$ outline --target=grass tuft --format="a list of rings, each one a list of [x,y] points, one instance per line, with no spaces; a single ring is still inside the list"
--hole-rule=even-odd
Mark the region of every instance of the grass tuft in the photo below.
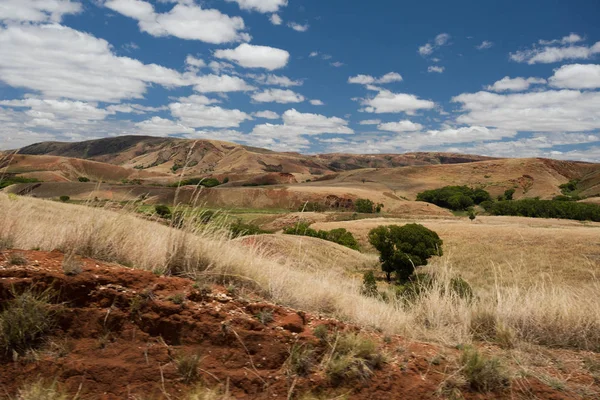
[[[69,397],[66,392],[59,389],[56,381],[50,382],[41,379],[31,383],[27,384],[20,388],[17,395],[17,400],[67,400]]]
[[[476,349],[468,347],[464,349],[460,360],[462,367],[462,372],[471,388],[475,390],[483,393],[502,390],[508,385],[509,379],[500,362],[497,358],[489,358],[483,355]]]
[[[175,360],[177,371],[183,379],[186,384],[193,382],[198,379],[198,369],[201,359],[200,355],[196,354],[180,354]]]
[[[22,253],[11,253],[8,259],[10,265],[19,266],[27,265],[28,261],[24,254]]]
[[[65,275],[70,276],[74,276],[78,275],[83,272],[83,262],[80,260],[78,260],[73,252],[69,252],[64,256],[62,264],[62,269]]]

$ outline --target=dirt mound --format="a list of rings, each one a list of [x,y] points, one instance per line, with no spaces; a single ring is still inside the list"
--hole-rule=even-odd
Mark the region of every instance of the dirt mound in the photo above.
[[[399,336],[383,339],[377,335],[370,335],[380,349],[388,354],[388,361],[369,378],[343,380],[335,384],[316,364],[304,376],[292,374],[287,366],[292,346],[312,346],[315,357],[326,359],[330,346],[312,335],[316,326],[325,324],[330,329],[353,331],[357,328],[274,305],[246,293],[243,299],[226,292],[222,287],[199,286],[187,279],[156,276],[152,273],[109,265],[88,259],[83,260],[82,272],[74,276],[66,276],[61,269],[64,255],[59,252],[20,252],[28,261],[26,265],[14,267],[7,261],[16,251],[9,251],[0,256],[0,304],[3,308],[14,295],[28,289],[39,291],[51,288],[56,295],[51,306],[57,317],[56,329],[43,340],[35,351],[0,358],[0,386],[6,395],[15,396],[18,389],[39,378],[46,378],[83,399],[168,398],[181,398],[190,388],[177,365],[190,356],[199,355],[199,366],[191,369],[207,387],[227,386],[235,399],[299,398],[303,393],[316,392],[329,395],[345,395],[353,399],[426,399],[439,397],[438,389],[446,377],[456,350],[444,349],[444,356],[440,357],[441,348],[431,345],[404,342]],[[532,378],[513,380],[512,390],[477,395],[467,387],[461,389],[464,398],[505,398],[524,393],[545,398],[568,398]]]

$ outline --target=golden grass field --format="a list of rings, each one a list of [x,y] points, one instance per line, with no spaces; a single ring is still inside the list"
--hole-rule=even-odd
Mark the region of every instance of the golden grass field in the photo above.
[[[446,242],[447,257],[432,263],[439,277],[436,289],[421,294],[412,305],[392,299],[385,301],[360,295],[361,280],[348,272],[347,256],[331,250],[329,245],[315,246],[307,239],[301,245],[279,245],[283,256],[271,257],[260,244],[229,240],[228,235],[217,229],[174,229],[127,213],[0,194],[0,239],[16,248],[71,251],[98,259],[162,273],[180,272],[196,279],[235,279],[251,283],[254,288],[273,301],[302,310],[325,313],[342,320],[419,340],[427,340],[452,345],[472,342],[473,325],[484,314],[514,342],[600,351],[600,282],[591,275],[585,278],[585,268],[574,274],[566,268],[559,270],[554,279],[546,279],[549,271],[541,271],[534,254],[543,255],[549,248],[562,246],[564,242],[550,240],[551,236],[563,231],[566,238],[577,232],[579,240],[588,240],[591,249],[597,242],[597,226],[587,227],[564,221],[548,228],[552,221],[537,221],[516,231],[510,231],[519,224],[506,225],[506,218],[487,225],[460,221],[422,221],[427,225],[438,229]],[[459,298],[448,289],[451,277],[457,273],[469,278],[468,272],[482,271],[493,262],[503,261],[522,269],[521,276],[530,275],[527,281],[511,278],[499,285],[491,285],[493,268],[472,282],[476,297],[471,300]],[[515,255],[499,260],[500,249],[492,253],[482,237],[500,236],[506,238],[503,251],[513,251]],[[381,221],[368,220],[342,224],[356,224],[366,231],[366,224],[375,225]],[[559,247],[560,258],[574,265]],[[546,240],[545,248],[536,251],[540,240]],[[581,277],[578,285],[563,284],[567,281],[575,282],[577,276]],[[461,232],[471,232],[453,240],[452,236]],[[469,260],[469,265],[460,265],[459,260]],[[464,250],[472,257],[459,255]],[[365,257],[354,252],[356,258]]]

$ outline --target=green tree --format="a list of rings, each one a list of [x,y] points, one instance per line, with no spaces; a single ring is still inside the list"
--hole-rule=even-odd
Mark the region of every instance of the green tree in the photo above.
[[[70,201],[70,197],[66,195],[63,195],[59,197],[60,201],[62,202],[66,202]]]
[[[380,253],[380,258],[382,269],[386,274],[387,280],[391,281],[391,274],[395,272],[399,282],[406,282],[418,266],[426,265],[429,258],[435,255],[442,255],[442,247],[443,242],[435,232],[419,224],[409,224],[402,226],[393,225],[387,226],[382,226],[375,228],[369,232],[369,241]]]
[[[471,209],[470,211],[469,209],[468,216],[471,221],[472,221],[476,219],[476,215],[474,211]]]
[[[156,204],[155,209],[156,214],[163,218],[170,218],[171,216],[171,211],[169,207],[165,205],[157,205]]]
[[[89,178],[85,177],[79,177],[78,180],[80,182],[89,182],[90,180]]]
[[[515,191],[514,187],[513,189],[509,189],[505,190],[504,195],[504,199],[507,200],[513,200],[513,196],[515,192]]]
[[[375,208],[375,206],[374,202],[368,199],[357,199],[355,202],[355,208],[357,212],[362,213],[373,213]]]

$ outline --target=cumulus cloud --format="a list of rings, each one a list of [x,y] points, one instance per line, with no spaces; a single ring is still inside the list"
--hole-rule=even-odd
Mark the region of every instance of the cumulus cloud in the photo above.
[[[441,66],[429,66],[428,68],[428,72],[431,73],[442,73],[445,71],[445,67]]]
[[[378,78],[372,76],[359,74],[359,75],[348,78],[348,83],[355,84],[369,85],[372,84],[385,84],[395,82],[400,82],[403,80],[402,76],[398,73],[394,72],[390,72]]]
[[[247,68],[263,68],[269,70],[281,69],[287,65],[290,55],[287,51],[271,47],[252,45],[244,43],[234,49],[218,50],[214,53],[215,57],[232,61],[241,66]]]
[[[466,93],[452,98],[452,102],[461,103],[463,114],[456,119],[461,124],[478,125],[503,129],[533,132],[583,132],[600,128],[600,92],[582,92],[575,90],[560,90],[558,91],[544,91],[531,93],[497,94],[483,91],[475,93]]]
[[[493,47],[493,42],[485,40],[482,43],[476,46],[475,46],[477,50],[483,50],[488,49],[492,47]]]
[[[84,123],[96,120],[103,120],[109,115],[113,114],[117,111],[98,108],[96,104],[77,101],[48,99],[29,98],[18,100],[8,100],[0,101],[0,106],[4,106],[14,108],[27,108],[25,114],[32,118],[25,124],[29,126],[44,126],[57,128],[67,126],[64,124],[73,123]]]
[[[287,6],[289,0],[225,0],[228,2],[234,2],[238,4],[240,8],[245,10],[252,11],[256,11],[262,13],[274,13],[278,12],[280,8]]]
[[[418,48],[418,52],[421,56],[425,57],[430,55],[439,48],[444,46],[449,45],[449,41],[451,37],[448,33],[439,33],[434,39],[423,45]]]
[[[256,112],[252,115],[258,118],[271,119],[278,119],[280,118],[279,114],[276,113],[272,111],[266,110],[264,111]]]
[[[249,91],[257,89],[250,85],[240,78],[239,77],[224,75],[219,76],[210,74],[211,75],[197,76],[189,79],[195,85],[194,89],[199,92],[204,93],[217,92],[224,93],[228,92]]]
[[[304,85],[302,80],[293,80],[286,76],[279,76],[271,74],[266,75],[262,74],[257,75],[255,74],[248,74],[247,76],[252,79],[253,79],[258,83],[266,85],[286,87],[300,86]]]
[[[81,5],[78,1],[68,0],[3,0],[0,4],[0,21],[25,22],[43,23],[48,22],[61,22],[64,15],[75,14],[79,13],[82,9]]]
[[[173,36],[183,39],[201,41],[214,44],[220,44],[232,42],[249,41],[251,36],[245,32],[245,25],[242,17],[230,17],[215,9],[204,9],[193,4],[177,4],[167,13],[156,13],[152,4],[142,0],[108,0],[103,4],[108,8],[130,18],[137,20],[140,30],[154,36]]]
[[[277,14],[272,14],[269,19],[272,24],[277,26],[282,24],[283,22],[281,17]]]
[[[289,22],[291,23],[288,23],[288,27],[292,28],[294,30],[300,32],[305,32],[309,29],[309,25],[308,24],[304,24],[304,25],[293,22]]]
[[[169,104],[169,108],[172,115],[178,119],[183,125],[196,128],[199,127],[208,127],[225,128],[238,127],[244,121],[253,119],[246,113],[236,109],[226,109],[216,106],[208,106],[192,102],[177,102]]]
[[[374,97],[361,100],[361,104],[365,106],[361,111],[372,113],[395,113],[404,112],[411,113],[423,109],[430,109],[435,107],[435,103],[431,101],[419,99],[417,96],[411,94],[401,93],[395,93],[386,90],[382,90]]]
[[[583,59],[588,59],[595,55],[600,53],[600,42],[596,42],[593,46],[575,45],[584,40],[579,35],[571,34],[563,38],[548,41],[546,40],[541,40],[530,49],[520,50],[510,54],[510,59],[516,62],[529,64],[544,63],[556,63],[564,60]]]
[[[370,119],[366,120],[363,120],[358,123],[361,125],[376,125],[381,124],[381,120],[377,119]]]
[[[321,100],[317,99],[312,99],[314,100],[310,100],[310,104],[316,106],[321,106],[325,105]]]
[[[305,101],[305,97],[291,90],[273,89],[268,89],[261,92],[254,93],[252,96],[253,100],[260,103],[270,102],[274,102],[282,104],[291,103],[299,103]]]
[[[542,78],[531,77],[529,78],[521,78],[523,77],[511,78],[506,76],[492,85],[487,86],[487,90],[490,90],[495,92],[512,91],[524,91],[528,89],[533,84],[545,84],[546,80]]]
[[[421,124],[415,123],[409,120],[401,120],[403,121],[395,122],[383,123],[378,125],[378,129],[382,131],[399,132],[409,132],[422,130],[423,126]]]
[[[91,101],[117,102],[122,99],[135,98],[142,98],[148,85],[153,83],[169,87],[184,86],[188,84],[181,74],[174,70],[154,64],[144,64],[137,60],[126,57],[119,57],[113,54],[110,44],[106,41],[70,28],[58,25],[22,25],[16,26],[0,27],[0,80],[13,87],[25,88],[41,92],[45,97],[64,98]]]
[[[551,86],[559,88],[578,89],[593,89],[600,88],[600,65],[594,64],[588,64],[584,65],[580,64],[572,64],[570,65],[564,65],[555,71],[553,76],[549,80]]]
[[[194,129],[174,121],[156,116],[148,120],[142,121],[135,124],[136,127],[139,128],[140,133],[153,136],[164,136],[172,134],[195,133]]]

